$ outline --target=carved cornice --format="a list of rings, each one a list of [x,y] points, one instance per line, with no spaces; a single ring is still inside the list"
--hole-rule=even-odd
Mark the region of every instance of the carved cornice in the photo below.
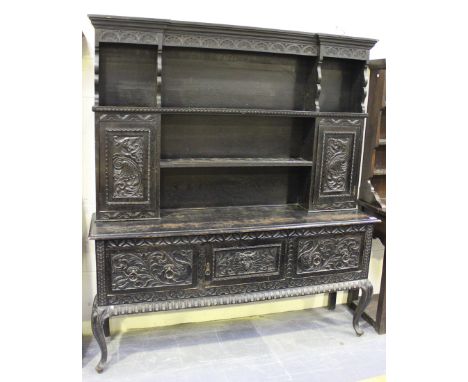
[[[183,299],[178,299],[163,301],[125,304],[118,305],[102,306],[96,307],[101,311],[105,309],[110,316],[115,316],[131,314],[171,310],[176,310],[199,307],[234,304],[258,301],[272,300],[282,298],[302,296],[322,293],[326,293],[361,288],[365,288],[372,284],[366,279],[361,279],[352,281],[297,287],[279,290],[269,290],[253,292],[249,292],[241,294],[202,297]]]
[[[369,60],[369,50],[356,48],[347,47],[331,46],[321,46],[321,53],[326,57],[332,57],[350,59],[365,60]]]
[[[173,38],[173,44],[181,44],[178,36],[198,37],[219,39],[222,41],[204,41],[205,45],[212,45],[216,48],[236,49],[236,45],[248,41],[247,47],[259,43],[257,50],[262,51],[271,51],[277,53],[284,53],[316,55],[318,44],[332,48],[337,48],[341,54],[349,55],[349,52],[340,50],[340,48],[347,48],[352,50],[350,58],[362,57],[360,51],[367,51],[374,46],[377,40],[339,35],[332,35],[249,27],[177,21],[157,19],[100,15],[88,15],[95,28],[99,30],[126,31],[155,34],[164,33],[169,37],[169,42],[165,41],[164,44],[170,45]],[[223,47],[222,40],[231,39],[236,41],[233,48],[227,41]],[[133,40],[137,39],[139,43],[144,43],[144,37],[132,37]],[[281,43],[286,51],[279,47],[272,47],[277,43]],[[211,46],[203,46],[202,42],[197,42],[202,47],[210,48]],[[191,46],[194,42],[188,41],[186,46]],[[116,38],[111,35],[105,38]],[[238,48],[245,50],[244,46]],[[299,49],[299,53],[295,52]]]
[[[330,35],[270,29],[225,25],[207,24],[156,19],[90,15],[89,17],[96,30],[96,45],[100,42],[115,42],[175,46],[217,49],[252,51],[313,56],[317,56],[320,48],[320,55],[324,56],[363,60],[369,60],[369,51],[377,41],[373,39],[352,37],[339,35]]]
[[[142,31],[122,29],[96,29],[96,42],[132,43],[139,44],[149,44],[156,45],[161,43],[161,38],[162,34],[158,31]]]
[[[244,38],[225,35],[210,35],[190,34],[168,33],[164,37],[164,45],[169,46],[177,46],[203,48],[251,51],[277,53],[303,55],[313,56],[317,55],[318,50],[316,45],[312,43],[305,43],[281,41],[273,41],[250,38]]]

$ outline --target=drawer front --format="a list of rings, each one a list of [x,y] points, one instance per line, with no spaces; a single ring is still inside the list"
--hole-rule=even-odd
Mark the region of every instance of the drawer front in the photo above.
[[[111,296],[134,296],[149,293],[156,293],[170,290],[179,291],[185,289],[197,287],[199,270],[198,263],[200,251],[199,246],[181,245],[154,245],[152,241],[138,240],[129,240],[125,241],[111,241],[99,245],[104,246],[105,258],[104,262],[105,288],[107,298]],[[111,297],[110,301],[116,301]]]
[[[372,225],[351,225],[260,232],[236,233],[145,239],[125,239],[101,241],[96,242],[98,305],[110,305],[216,296],[223,296],[349,281],[367,278],[372,238]]]
[[[344,236],[309,239],[300,239],[298,243],[297,274],[312,274],[333,271],[350,270],[359,269],[362,258],[363,239],[362,235],[342,235]]]
[[[210,283],[214,285],[219,284],[241,283],[249,281],[259,281],[267,279],[277,279],[283,277],[283,266],[286,249],[286,241],[266,242],[242,242],[236,245],[212,246],[210,260],[207,265],[207,278]]]
[[[306,238],[298,238],[296,243],[295,258],[295,277],[314,276],[329,273],[337,274],[345,272],[358,271],[364,268],[364,262],[365,232],[358,232],[349,234],[329,235]]]
[[[189,248],[182,248],[175,247],[171,248],[150,248],[146,250],[135,252],[121,252],[110,255],[111,285],[111,291],[124,291],[137,290],[149,288],[158,288],[170,286],[191,286],[194,282],[193,272],[194,264],[194,250]]]

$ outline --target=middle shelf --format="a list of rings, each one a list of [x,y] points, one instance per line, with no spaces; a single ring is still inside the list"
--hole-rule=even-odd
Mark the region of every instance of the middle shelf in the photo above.
[[[177,168],[200,167],[271,167],[275,166],[284,167],[295,167],[302,166],[309,167],[313,165],[313,162],[302,158],[177,158],[175,159],[161,159],[160,166],[162,168]]]

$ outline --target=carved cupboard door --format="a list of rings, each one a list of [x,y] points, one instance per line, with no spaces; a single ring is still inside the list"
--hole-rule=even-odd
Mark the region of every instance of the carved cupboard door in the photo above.
[[[106,114],[96,113],[96,137],[98,150],[96,152],[97,182],[97,220],[114,219],[159,218],[159,177],[158,168],[160,137],[160,114]]]
[[[315,177],[311,210],[319,210],[350,209],[356,207],[357,187],[359,173],[362,135],[363,119],[337,119],[325,118],[318,121],[318,135],[316,149],[316,160]]]

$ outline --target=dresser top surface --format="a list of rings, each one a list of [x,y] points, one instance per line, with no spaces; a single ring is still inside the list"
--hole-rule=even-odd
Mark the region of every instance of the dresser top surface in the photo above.
[[[202,208],[167,210],[161,210],[161,219],[157,220],[136,221],[118,221],[108,222],[96,221],[94,215],[91,224],[89,238],[95,240],[100,240],[124,238],[135,238],[198,235],[237,232],[267,231],[284,229],[307,228],[356,224],[368,224],[379,223],[378,219],[358,210],[317,212],[309,213],[296,205],[286,206]]]
[[[160,19],[136,17],[130,17],[90,14],[88,16],[95,28],[114,29],[124,29],[163,30],[175,32],[194,33],[223,34],[243,35],[255,37],[272,38],[278,39],[287,38],[291,38],[295,40],[312,40],[322,43],[343,44],[347,46],[357,46],[369,49],[379,40],[374,39],[348,36],[305,32],[273,29],[253,27],[221,24],[181,21],[165,19]]]

